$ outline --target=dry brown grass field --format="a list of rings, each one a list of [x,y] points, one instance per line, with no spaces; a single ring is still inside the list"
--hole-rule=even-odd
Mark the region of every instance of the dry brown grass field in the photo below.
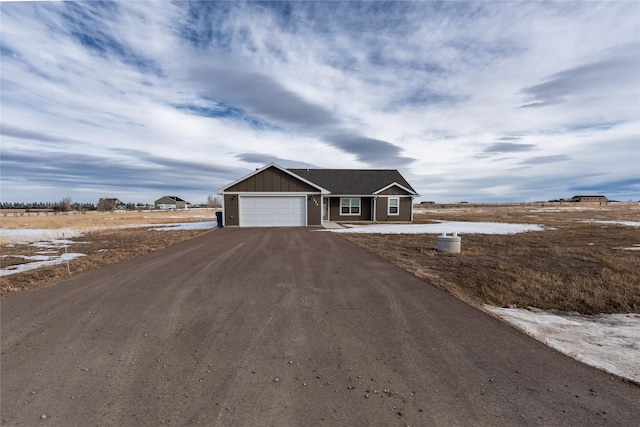
[[[211,230],[152,231],[147,228],[130,228],[126,229],[106,230],[89,232],[81,237],[70,239],[74,242],[67,247],[68,253],[81,253],[87,255],[82,257],[71,260],[68,269],[66,263],[36,269],[3,277],[0,277],[0,296],[15,292],[53,283],[72,276],[154,251],[188,240]],[[1,267],[5,267],[19,263],[25,263],[24,259],[16,257],[22,255],[33,255],[42,249],[29,244],[2,245]],[[60,248],[57,252],[61,253],[65,250]]]
[[[456,255],[436,252],[436,235],[418,235],[340,234],[351,241],[472,304],[481,305],[532,307],[580,312],[585,314],[606,313],[640,313],[640,250],[627,250],[640,244],[640,227],[615,223],[622,221],[640,222],[640,203],[611,203],[607,205],[544,204],[482,205],[430,205],[416,209],[415,223],[423,223],[441,220],[462,221],[481,221],[542,224],[547,230],[509,235],[462,234],[462,252]],[[2,217],[2,228],[73,228],[87,231],[66,250],[87,255],[69,262],[72,275],[162,248],[196,236],[207,231],[180,231],[158,232],[143,228],[118,228],[135,224],[199,221],[200,217],[214,217],[213,211],[178,212],[102,213],[63,215]],[[58,281],[69,276],[66,264],[0,277],[1,295]],[[27,245],[2,245],[2,267],[25,261],[11,255],[28,255],[37,251]]]
[[[23,211],[0,211],[0,219],[3,230],[28,229],[69,229],[83,231],[83,236],[69,239],[74,242],[65,249],[70,253],[81,253],[85,256],[71,260],[68,269],[66,263],[37,269],[11,275],[0,278],[0,296],[6,294],[52,283],[74,275],[167,247],[192,238],[210,230],[154,231],[144,225],[208,221],[215,217],[215,210],[190,210],[188,211],[159,211],[60,213],[27,213]],[[43,249],[29,244],[13,244],[10,240],[2,239],[1,248],[0,268],[28,262],[22,256],[35,256]],[[56,256],[64,252],[64,248],[50,249],[57,252]]]
[[[436,252],[437,235],[416,235],[343,234],[346,238],[408,271],[475,305],[486,304],[504,307],[512,306],[573,311],[585,314],[608,313],[640,313],[640,251],[628,249],[640,246],[640,228],[609,221],[621,221],[640,222],[640,203],[611,203],[607,206],[591,205],[582,206],[553,204],[490,206],[430,206],[425,209],[416,209],[415,222],[430,222],[434,220],[505,222],[541,224],[548,228],[544,231],[520,233],[511,235],[462,234],[462,250],[458,255]]]
[[[23,228],[36,229],[49,229],[72,228],[82,230],[125,227],[133,225],[158,224],[197,221],[201,218],[215,218],[215,210],[206,209],[202,210],[158,211],[159,210],[101,212],[95,211],[57,213],[49,212],[26,212],[22,210],[0,210],[1,227],[6,230]]]

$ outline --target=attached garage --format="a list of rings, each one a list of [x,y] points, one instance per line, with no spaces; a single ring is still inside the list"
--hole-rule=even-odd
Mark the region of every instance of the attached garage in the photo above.
[[[322,194],[328,194],[327,190],[275,164],[269,164],[217,191],[223,198],[223,225],[231,227],[291,227],[322,226]]]
[[[411,222],[413,218],[412,200],[418,195],[397,170],[325,169],[286,169],[271,163],[216,191],[223,196],[223,225],[231,227],[318,227],[329,221]]]
[[[263,227],[306,226],[306,205],[304,196],[239,196],[239,227]]]

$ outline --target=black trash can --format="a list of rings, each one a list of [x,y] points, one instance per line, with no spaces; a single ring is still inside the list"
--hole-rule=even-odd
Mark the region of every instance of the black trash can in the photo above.
[[[218,211],[216,213],[216,219],[218,228],[223,228],[222,212]]]

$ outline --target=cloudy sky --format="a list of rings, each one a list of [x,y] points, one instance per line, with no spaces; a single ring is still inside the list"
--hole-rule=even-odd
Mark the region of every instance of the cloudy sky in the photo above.
[[[595,192],[620,200],[640,200],[640,5],[637,1],[521,2],[303,2],[125,1],[119,2],[1,2],[1,201],[57,201],[67,196],[78,202],[95,202],[101,197],[117,197],[126,202],[151,202],[164,195],[177,195],[193,203],[203,203],[215,190],[272,161],[286,167],[363,168],[399,169],[425,200],[497,202],[545,200]]]

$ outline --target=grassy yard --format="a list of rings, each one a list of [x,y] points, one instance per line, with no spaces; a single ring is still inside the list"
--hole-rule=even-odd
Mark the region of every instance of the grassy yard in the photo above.
[[[182,211],[100,212],[53,214],[11,212],[2,214],[2,230],[29,229],[69,229],[78,230],[83,233],[82,237],[67,239],[72,242],[65,249],[70,253],[81,253],[86,255],[69,261],[69,269],[65,263],[0,277],[0,296],[14,292],[53,283],[68,277],[164,248],[210,231],[205,230],[157,231],[150,230],[149,224],[159,224],[193,222],[199,222],[202,218],[210,222],[216,213],[212,210]],[[42,248],[29,244],[14,244],[3,239],[1,246],[0,268],[28,262],[24,257],[38,255]],[[58,255],[63,253],[64,249],[60,247],[47,249]]]
[[[81,230],[85,230],[128,227],[134,225],[176,223],[194,221],[198,221],[202,218],[215,218],[215,210],[197,210],[166,211],[151,210],[147,211],[124,211],[106,212],[92,211],[59,213],[47,212],[26,212],[22,210],[0,210],[0,217],[3,229],[8,230],[24,228],[35,229],[52,229],[71,228]]]
[[[514,206],[434,207],[417,211],[414,222],[429,222],[437,220],[511,222],[544,224],[547,231],[521,233],[512,235],[470,234],[462,236],[462,251],[458,255],[436,252],[436,235],[415,235],[343,234],[346,238],[408,271],[473,304],[487,304],[504,307],[514,306],[573,311],[585,314],[608,313],[640,313],[640,251],[628,249],[640,246],[640,228],[609,221],[640,222],[640,206],[636,204],[610,204],[609,206],[569,207]]]

